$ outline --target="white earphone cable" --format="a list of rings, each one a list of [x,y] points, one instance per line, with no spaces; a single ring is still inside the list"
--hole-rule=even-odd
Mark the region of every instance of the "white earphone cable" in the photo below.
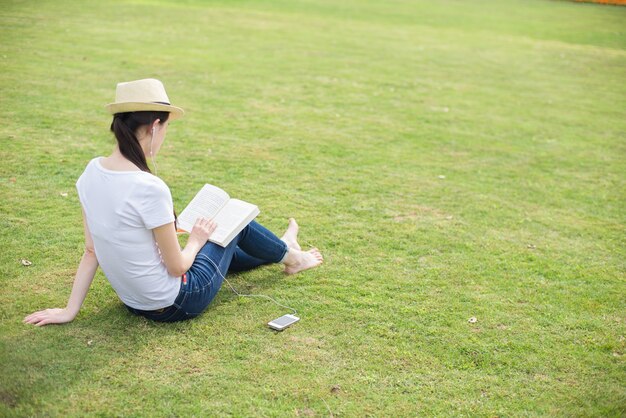
[[[270,297],[265,295],[243,294],[240,293],[235,289],[221,272],[216,264],[210,258],[206,257],[206,258],[215,268],[217,272],[220,276],[228,285],[235,294],[241,297],[256,297],[265,298],[273,302],[279,306],[292,310],[294,315],[298,312],[293,308],[282,304]]]
[[[158,176],[158,167],[155,160],[153,153],[153,144],[154,132],[154,128],[153,126],[152,131],[150,147],[150,155],[155,172],[155,176]]]

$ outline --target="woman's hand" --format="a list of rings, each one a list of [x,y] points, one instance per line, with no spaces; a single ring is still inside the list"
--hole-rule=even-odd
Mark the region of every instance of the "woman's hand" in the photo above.
[[[153,229],[154,236],[161,253],[161,257],[170,275],[174,277],[180,277],[191,267],[198,253],[216,229],[217,225],[214,221],[200,217],[196,221],[191,231],[184,249],[181,249],[173,223],[166,224]]]
[[[36,312],[33,313],[24,318],[23,322],[32,324],[37,326],[41,326],[49,324],[58,324],[70,322],[76,317],[65,309],[53,308],[55,309],[48,309]]]
[[[192,241],[196,243],[201,247],[205,244],[217,227],[217,224],[213,220],[204,218],[198,218],[190,233],[188,241]]]

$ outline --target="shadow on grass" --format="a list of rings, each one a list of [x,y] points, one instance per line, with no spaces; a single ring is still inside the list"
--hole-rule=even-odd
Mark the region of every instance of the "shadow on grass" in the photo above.
[[[3,338],[4,352],[3,380],[6,379],[0,392],[0,399],[4,405],[18,412],[33,412],[54,409],[54,404],[69,397],[73,392],[98,380],[102,370],[117,362],[127,360],[132,363],[132,359],[148,345],[172,335],[180,334],[191,326],[190,321],[172,324],[160,324],[132,314],[121,304],[117,301],[86,315],[82,314],[71,324],[47,326],[39,328],[24,324],[23,329],[11,338]],[[132,369],[127,372],[132,375]]]
[[[13,327],[11,335],[6,335],[2,338],[3,352],[3,379],[5,383],[0,388],[0,401],[5,412],[21,414],[51,413],[72,410],[72,406],[85,405],[85,394],[90,396],[103,388],[142,386],[147,375],[149,380],[154,378],[155,370],[160,370],[164,373],[181,373],[176,368],[188,349],[198,350],[204,338],[208,341],[220,331],[219,322],[212,314],[216,308],[235,303],[241,299],[224,283],[216,298],[202,315],[190,320],[173,323],[160,323],[132,314],[117,300],[98,305],[85,306],[79,317],[69,324],[40,327],[24,324]],[[231,282],[240,293],[261,293],[257,289],[281,285],[282,273],[264,268],[252,273],[247,273],[245,279],[239,275],[228,276]],[[208,353],[195,353],[194,355],[207,355],[206,362],[217,361]],[[225,308],[232,313],[233,306]],[[11,318],[17,322],[22,318]]]

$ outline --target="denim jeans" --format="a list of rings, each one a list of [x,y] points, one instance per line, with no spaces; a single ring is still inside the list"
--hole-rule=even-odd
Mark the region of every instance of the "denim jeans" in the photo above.
[[[223,280],[222,276],[226,276],[230,272],[237,272],[246,271],[265,264],[281,262],[288,250],[287,245],[270,231],[255,221],[251,221],[225,248],[211,242],[207,242],[198,253],[192,265],[186,274],[186,280],[181,280],[181,287],[178,295],[173,305],[154,311],[143,311],[126,306],[130,312],[161,322],[173,322],[193,318],[202,313],[213,299],[221,287]]]

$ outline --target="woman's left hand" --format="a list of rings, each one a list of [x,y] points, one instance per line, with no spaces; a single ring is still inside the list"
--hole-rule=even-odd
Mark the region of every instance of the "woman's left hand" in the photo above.
[[[52,309],[48,309],[36,312],[33,313],[24,318],[23,322],[32,324],[37,326],[41,326],[49,324],[58,324],[70,322],[76,317],[65,309],[54,308]]]
[[[202,217],[197,219],[190,233],[188,240],[188,242],[196,242],[200,249],[206,242],[207,242],[211,235],[217,228],[217,224],[212,219],[202,218]]]

